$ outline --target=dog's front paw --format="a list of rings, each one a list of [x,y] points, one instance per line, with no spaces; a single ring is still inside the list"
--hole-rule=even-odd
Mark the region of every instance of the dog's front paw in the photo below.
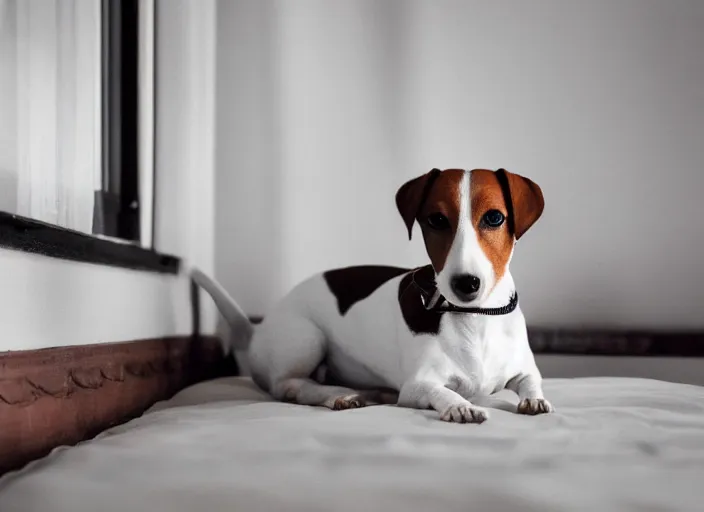
[[[488,419],[489,415],[487,410],[483,408],[475,406],[469,403],[463,403],[465,404],[452,405],[441,415],[441,419],[448,422],[467,423],[481,423]]]
[[[521,400],[517,407],[517,414],[533,415],[551,413],[555,410],[548,400],[541,398],[529,398]]]

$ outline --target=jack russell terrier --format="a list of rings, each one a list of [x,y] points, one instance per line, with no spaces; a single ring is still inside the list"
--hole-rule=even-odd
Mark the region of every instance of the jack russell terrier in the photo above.
[[[395,200],[410,237],[416,220],[420,226],[431,265],[413,269],[379,266],[359,266],[332,270],[313,276],[295,287],[255,328],[223,288],[196,268],[191,278],[211,295],[236,336],[249,342],[248,360],[254,381],[279,400],[339,410],[383,403],[437,411],[444,421],[481,423],[489,417],[486,409],[471,402],[474,398],[485,397],[507,387],[519,396],[518,413],[532,415],[554,411],[542,392],[542,379],[529,346],[526,326],[509,266],[516,242],[542,215],[544,204],[541,188],[529,179],[506,171],[435,169],[400,186]]]

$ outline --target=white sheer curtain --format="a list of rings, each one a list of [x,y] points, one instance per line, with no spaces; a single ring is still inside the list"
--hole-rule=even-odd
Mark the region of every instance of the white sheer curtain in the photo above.
[[[14,142],[10,136],[6,136],[4,165],[11,164],[14,155],[17,186],[16,214],[85,232],[92,232],[94,192],[100,185],[101,154],[100,83],[100,2],[96,0],[0,0],[0,10],[2,14],[3,42],[11,43],[14,29],[15,61],[5,48],[2,73],[15,75],[14,91],[8,86],[9,98],[14,93],[15,123],[16,130]],[[12,85],[6,75],[1,84]]]
[[[15,0],[0,0],[0,210],[14,212],[17,208],[17,162],[16,89],[16,23]]]

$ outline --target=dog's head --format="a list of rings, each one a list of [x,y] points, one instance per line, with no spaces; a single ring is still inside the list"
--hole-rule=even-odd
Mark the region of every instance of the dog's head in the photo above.
[[[415,220],[421,226],[426,248],[436,275],[438,289],[450,302],[460,306],[480,305],[488,296],[507,271],[515,243],[541,216],[544,206],[542,191],[538,185],[528,179],[501,169],[497,171],[479,169],[470,171],[451,169],[443,171],[433,170],[404,184],[396,193],[396,204],[407,227],[410,239]]]

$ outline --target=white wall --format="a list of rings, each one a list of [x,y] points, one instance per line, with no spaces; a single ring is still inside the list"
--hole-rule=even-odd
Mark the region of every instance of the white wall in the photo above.
[[[35,349],[67,345],[76,345],[149,339],[173,335],[189,335],[192,331],[189,285],[185,277],[177,277],[67,261],[15,251],[0,249],[0,324],[2,328],[0,351]]]
[[[405,180],[435,167],[502,167],[531,177],[543,187],[547,203],[544,219],[520,242],[512,268],[520,289],[523,309],[532,325],[679,328],[704,328],[703,224],[704,156],[704,2],[693,0],[550,0],[489,2],[471,1],[328,1],[223,0],[218,3],[218,29],[216,270],[219,278],[251,314],[261,314],[291,286],[313,272],[340,265],[375,262],[414,265],[426,262],[419,236],[409,245],[392,200],[397,187]]]
[[[215,166],[215,36],[216,0],[158,0],[157,7],[156,114],[155,245],[159,251],[177,255],[183,259],[185,272],[193,265],[210,274],[214,274],[215,256]],[[203,293],[201,326],[204,332],[215,332],[218,315],[214,303]]]

